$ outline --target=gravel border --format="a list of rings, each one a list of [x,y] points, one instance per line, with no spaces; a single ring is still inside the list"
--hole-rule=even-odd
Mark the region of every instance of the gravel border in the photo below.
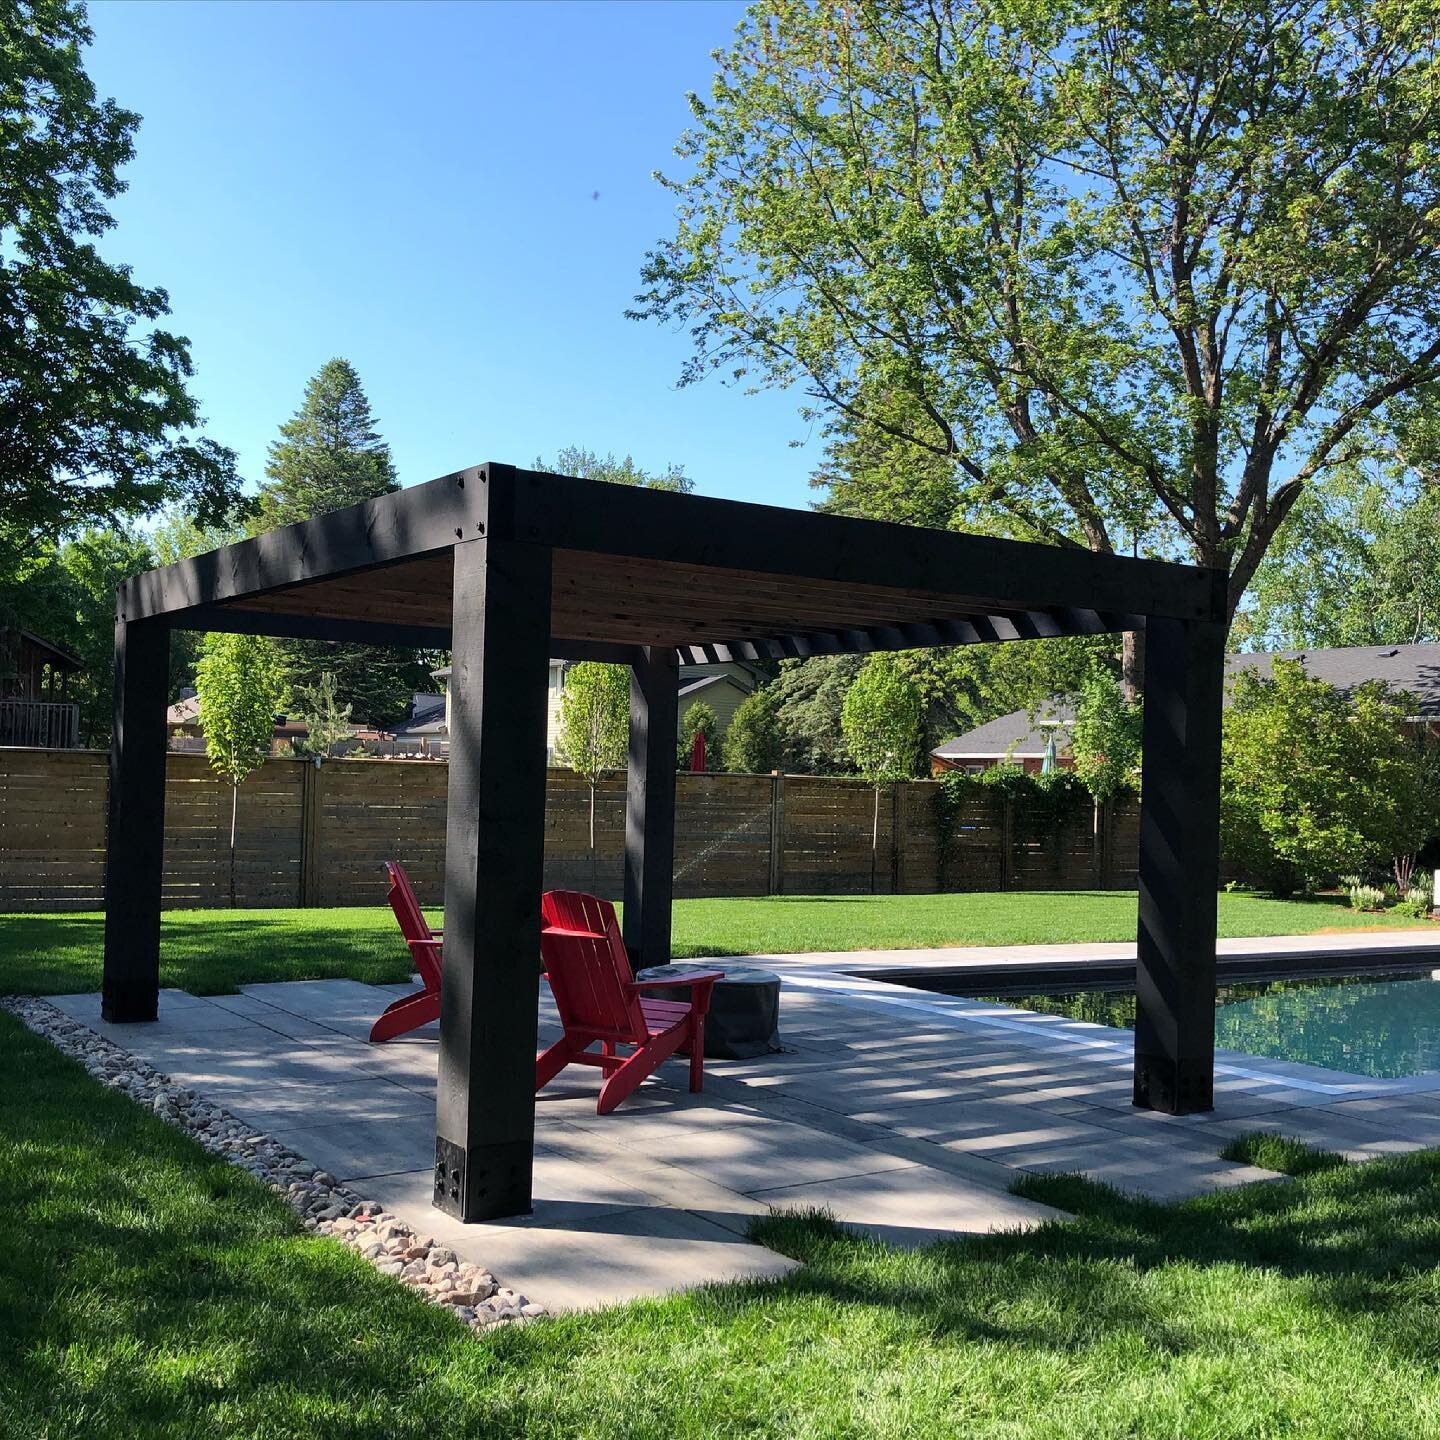
[[[455,1252],[337,1181],[335,1177],[144,1062],[42,999],[5,995],[0,1005],[68,1056],[80,1062],[97,1081],[123,1093],[218,1156],[250,1172],[294,1210],[307,1230],[337,1239],[359,1253],[383,1273],[393,1276],[477,1331],[544,1316],[546,1308],[501,1285],[490,1272],[460,1260]]]

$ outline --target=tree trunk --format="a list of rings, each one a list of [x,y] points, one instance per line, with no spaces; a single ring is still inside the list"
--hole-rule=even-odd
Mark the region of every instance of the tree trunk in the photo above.
[[[1131,704],[1139,703],[1143,695],[1144,647],[1145,636],[1143,631],[1126,631],[1123,635],[1122,658],[1122,691],[1124,699]]]
[[[874,788],[874,806],[872,824],[871,886],[872,895],[877,894],[877,861],[878,839],[878,822],[880,795],[880,788],[877,784]]]
[[[598,861],[596,847],[596,786],[592,784],[589,791],[589,840],[591,864],[591,894],[597,893]]]
[[[235,909],[237,904],[236,889],[236,825],[238,806],[238,783],[232,779],[232,811],[229,842],[229,898],[230,908]]]

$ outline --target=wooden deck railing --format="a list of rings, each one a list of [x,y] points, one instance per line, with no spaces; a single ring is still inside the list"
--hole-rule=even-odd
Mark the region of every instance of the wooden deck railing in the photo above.
[[[8,699],[0,699],[0,745],[66,749],[76,748],[79,743],[79,707],[72,703]]]

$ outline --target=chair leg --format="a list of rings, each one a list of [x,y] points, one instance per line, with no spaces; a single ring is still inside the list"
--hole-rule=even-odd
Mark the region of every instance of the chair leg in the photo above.
[[[378,1017],[369,1034],[369,1043],[380,1043],[409,1032],[439,1018],[441,997],[439,991],[427,990],[402,998],[394,1002]]]
[[[563,1036],[537,1057],[536,1066],[536,1088],[537,1092],[557,1076],[571,1061],[577,1052],[585,1047],[578,1047],[567,1036]]]
[[[691,1028],[689,1067],[689,1088],[691,1093],[699,1093],[703,1091],[704,1027],[704,1014],[697,1014],[692,1017]]]
[[[604,1081],[597,1103],[597,1114],[609,1114],[625,1099],[666,1059],[675,1052],[684,1041],[686,1033],[685,1026],[678,1026],[673,1030],[654,1038],[646,1045],[639,1048]]]

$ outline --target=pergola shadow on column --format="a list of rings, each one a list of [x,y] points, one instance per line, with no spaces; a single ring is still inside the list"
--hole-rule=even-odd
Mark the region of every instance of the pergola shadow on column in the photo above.
[[[627,663],[632,674],[623,925],[636,967],[669,960],[678,663],[799,657],[1141,630],[1147,631],[1134,1103],[1176,1114],[1212,1107],[1219,750],[1224,632],[1224,574],[1180,565],[605,484],[489,463],[142,575],[122,584],[117,597],[116,689],[102,1013],[111,1022],[157,1018],[168,643],[171,628],[442,647],[453,649],[443,980],[434,1203],[469,1222],[530,1210],[544,813],[547,662],[553,656]]]

